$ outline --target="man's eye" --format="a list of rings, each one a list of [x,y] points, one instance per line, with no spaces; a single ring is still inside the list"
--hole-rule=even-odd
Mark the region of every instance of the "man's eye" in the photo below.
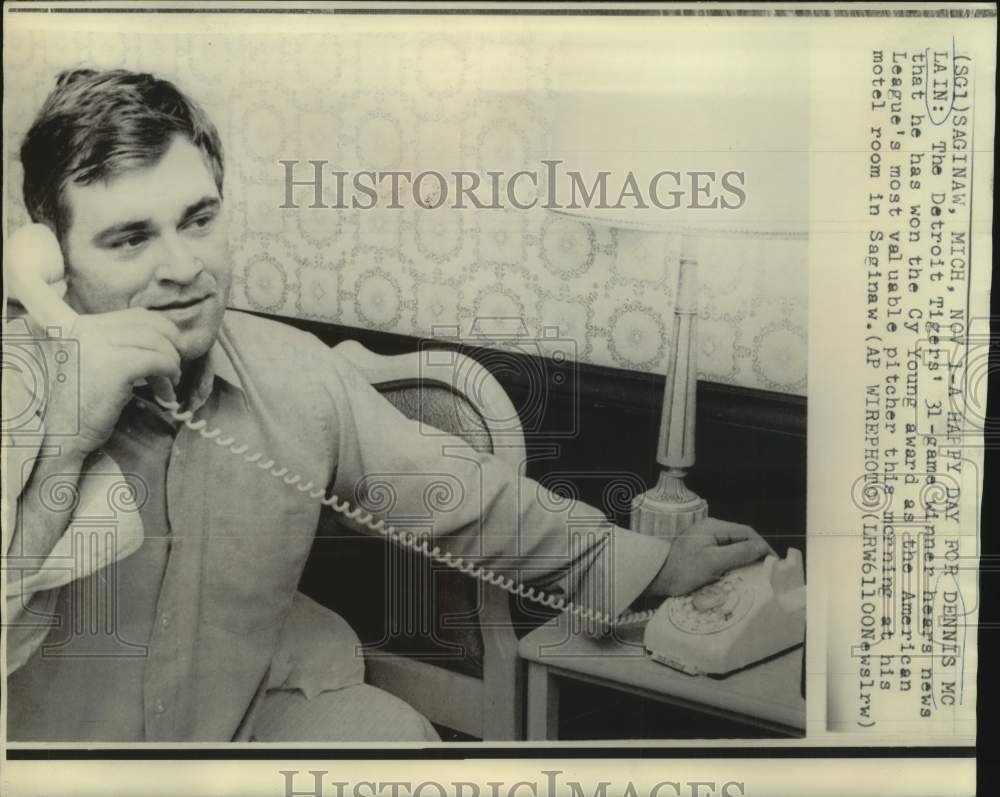
[[[206,214],[208,215],[199,216],[194,218],[186,225],[188,229],[198,232],[207,230],[212,224],[216,216]]]
[[[146,236],[140,235],[134,235],[117,241],[112,245],[114,249],[125,252],[135,251],[143,245],[147,240]]]

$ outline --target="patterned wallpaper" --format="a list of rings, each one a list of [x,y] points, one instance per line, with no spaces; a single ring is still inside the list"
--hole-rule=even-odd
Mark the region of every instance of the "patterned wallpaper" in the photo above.
[[[477,330],[492,333],[511,329],[492,319],[516,318],[525,334],[570,339],[580,361],[640,371],[665,372],[676,284],[678,242],[668,235],[613,229],[534,210],[423,209],[403,194],[404,208],[364,210],[278,209],[284,198],[282,159],[324,159],[346,171],[361,169],[537,169],[552,132],[553,61],[559,54],[559,37],[514,26],[496,35],[481,27],[458,36],[443,21],[411,33],[343,25],[322,17],[311,35],[285,36],[230,32],[207,23],[203,33],[73,31],[59,34],[22,32],[5,40],[5,127],[8,150],[15,150],[59,69],[82,65],[150,70],[172,79],[201,102],[218,125],[226,147],[226,197],[229,208],[234,274],[233,306],[411,335],[426,335],[455,326],[464,337]],[[804,395],[807,355],[807,244],[806,240],[700,240],[699,368],[702,379]],[[9,186],[8,223],[18,225],[27,219],[20,201],[20,168],[15,155],[5,166]],[[309,189],[296,194],[302,206],[308,203]]]

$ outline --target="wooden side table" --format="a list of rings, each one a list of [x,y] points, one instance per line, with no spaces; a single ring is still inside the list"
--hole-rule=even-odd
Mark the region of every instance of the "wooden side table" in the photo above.
[[[802,652],[800,647],[725,677],[693,676],[677,671],[649,659],[642,648],[642,629],[630,629],[614,637],[599,638],[571,632],[568,619],[561,615],[525,636],[519,643],[519,654],[528,663],[527,704],[527,740],[555,740],[558,734],[559,688],[562,677],[591,683],[692,710],[750,724],[784,735],[801,735],[805,729],[805,702],[800,693]]]

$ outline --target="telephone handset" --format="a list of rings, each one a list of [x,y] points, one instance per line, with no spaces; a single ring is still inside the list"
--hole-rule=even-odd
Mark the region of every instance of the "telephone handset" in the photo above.
[[[626,613],[616,617],[575,604],[558,596],[552,596],[446,552],[409,532],[399,532],[392,526],[332,494],[328,496],[323,488],[267,458],[260,452],[250,452],[248,446],[225,434],[218,428],[208,429],[205,420],[194,420],[191,411],[182,411],[167,380],[157,376],[150,379],[159,404],[179,422],[238,457],[264,470],[291,487],[401,546],[518,596],[608,627],[623,627],[645,623],[655,616],[675,623],[685,610],[678,608],[691,597],[668,599],[660,609]],[[9,296],[17,300],[39,324],[67,329],[73,325],[77,315],[62,299],[56,285],[63,277],[64,267],[61,250],[52,232],[43,224],[32,224],[18,230],[10,239],[4,262]],[[730,575],[694,594],[707,596],[711,590],[733,593],[733,583],[752,577],[748,575]],[[768,566],[766,562],[741,569],[748,574]],[[748,616],[760,617],[748,608]],[[798,565],[801,581],[801,558]]]
[[[56,327],[68,331],[78,315],[62,300],[66,290],[62,252],[52,231],[45,225],[36,223],[22,227],[10,237],[4,254],[5,276],[9,297],[19,302],[31,315],[33,319],[44,327]]]

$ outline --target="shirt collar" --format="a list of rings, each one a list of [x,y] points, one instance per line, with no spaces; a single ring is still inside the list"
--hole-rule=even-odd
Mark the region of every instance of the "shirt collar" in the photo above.
[[[196,386],[192,391],[188,405],[188,409],[195,411],[207,401],[216,386],[217,379],[227,387],[236,390],[243,401],[244,407],[248,406],[244,385],[228,353],[220,340],[225,333],[225,329],[220,329],[219,334],[203,360],[201,372]]]
[[[243,383],[225,347],[220,342],[220,337],[224,334],[220,329],[220,334],[213,343],[210,349],[197,365],[198,371],[196,386],[192,390],[187,401],[181,408],[194,413],[207,402],[217,385],[217,381],[225,389],[232,389],[238,394],[245,408],[249,408]],[[169,413],[164,412],[160,406],[154,402],[151,393],[147,396],[139,392],[137,399],[161,413],[165,418]],[[146,380],[140,380],[139,384],[146,384]]]

